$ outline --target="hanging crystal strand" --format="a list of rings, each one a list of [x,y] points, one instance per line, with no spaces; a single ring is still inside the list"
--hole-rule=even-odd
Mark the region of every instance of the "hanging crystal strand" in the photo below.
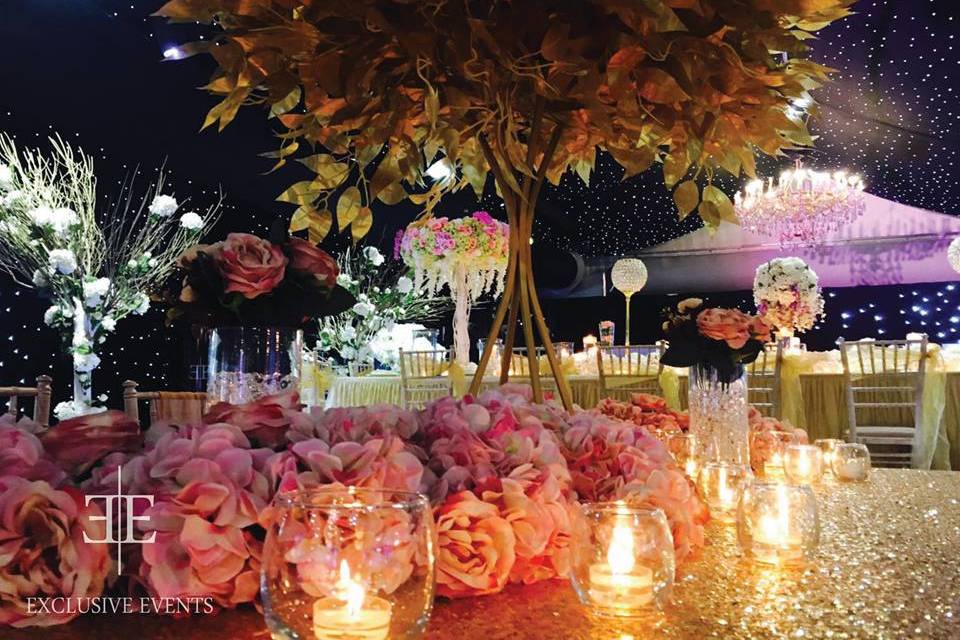
[[[466,266],[458,265],[454,271],[450,286],[455,302],[455,308],[453,321],[454,344],[456,361],[462,366],[467,366],[469,362],[469,356],[470,342],[468,328],[470,305],[470,289],[467,281]]]

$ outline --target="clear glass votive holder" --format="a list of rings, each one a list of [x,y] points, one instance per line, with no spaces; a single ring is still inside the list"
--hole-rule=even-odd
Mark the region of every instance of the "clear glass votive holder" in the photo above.
[[[805,444],[791,444],[786,447],[783,458],[784,470],[787,480],[794,484],[815,484],[819,482],[823,473],[823,452],[818,446]]]
[[[819,447],[823,453],[823,462],[825,471],[833,472],[833,462],[835,458],[836,448],[844,442],[838,439],[829,438],[825,439],[818,439],[814,441],[814,445]]]
[[[414,493],[338,487],[323,487],[281,493],[270,507],[270,519],[261,561],[261,594],[265,619],[273,638],[288,640],[383,640],[387,638],[419,638],[424,632],[432,609],[434,594],[435,536],[433,516],[427,497]]]
[[[815,550],[819,542],[820,528],[817,502],[811,487],[781,483],[755,482],[745,488],[737,512],[737,531],[739,544],[746,555],[761,563],[777,565],[797,564],[806,561]]]
[[[766,458],[763,468],[763,475],[768,478],[775,479],[782,479],[785,477],[784,468],[784,458],[787,446],[798,443],[797,438],[793,433],[782,431],[771,431],[760,434],[765,435],[771,439],[769,457]]]
[[[573,565],[570,573],[572,585],[581,602],[593,612],[602,615],[636,617],[661,611],[668,600],[674,583],[675,556],[672,536],[668,521],[662,510],[630,506],[623,501],[582,505],[575,529],[573,544]]]
[[[555,353],[561,362],[573,357],[574,351],[575,351],[573,342],[567,341],[562,341],[553,343]]]
[[[834,475],[841,481],[859,482],[867,480],[871,467],[871,458],[870,453],[866,445],[858,443],[842,443],[835,448],[833,464]]]
[[[696,480],[699,469],[699,460],[697,453],[696,438],[694,434],[685,432],[675,432],[667,435],[665,442],[668,450],[673,456],[677,464],[691,479]]]
[[[751,474],[744,466],[727,462],[706,462],[700,471],[697,481],[704,499],[710,508],[711,516],[723,522],[730,523],[735,522],[737,507],[742,491],[751,478]]]

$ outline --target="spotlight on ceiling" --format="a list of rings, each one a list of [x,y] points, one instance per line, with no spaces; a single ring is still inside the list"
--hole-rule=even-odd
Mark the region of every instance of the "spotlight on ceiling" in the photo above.
[[[177,60],[183,58],[183,53],[177,46],[171,46],[164,49],[163,54],[164,59],[171,60]]]

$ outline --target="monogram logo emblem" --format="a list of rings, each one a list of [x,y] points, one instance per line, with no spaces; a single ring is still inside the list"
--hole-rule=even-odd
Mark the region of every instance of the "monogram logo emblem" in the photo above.
[[[104,516],[92,515],[88,517],[92,521],[104,521],[106,530],[104,539],[98,540],[90,538],[86,532],[83,533],[84,542],[96,544],[117,544],[117,572],[119,576],[122,572],[122,558],[121,553],[123,544],[148,544],[155,541],[156,532],[151,532],[149,536],[137,539],[135,535],[135,521],[150,521],[150,516],[135,515],[135,508],[138,500],[145,500],[150,507],[154,505],[154,495],[125,495],[122,490],[122,466],[117,465],[117,493],[112,495],[87,495],[84,503],[88,506],[95,500],[104,500]],[[119,524],[119,530],[115,527]]]

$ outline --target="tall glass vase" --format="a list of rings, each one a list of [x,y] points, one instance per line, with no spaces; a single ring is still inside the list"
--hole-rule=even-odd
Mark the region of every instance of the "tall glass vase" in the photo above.
[[[208,353],[208,368],[207,401],[208,406],[218,402],[228,402],[232,404],[244,404],[262,397],[290,391],[299,391],[301,375],[303,340],[302,330],[292,328],[259,327],[227,327],[213,329],[210,334]]]
[[[710,365],[690,366],[689,399],[690,431],[695,437],[698,457],[701,465],[710,462],[725,462],[745,466],[749,464],[749,436],[747,390],[747,376],[743,366],[737,366],[731,374],[725,375]]]

